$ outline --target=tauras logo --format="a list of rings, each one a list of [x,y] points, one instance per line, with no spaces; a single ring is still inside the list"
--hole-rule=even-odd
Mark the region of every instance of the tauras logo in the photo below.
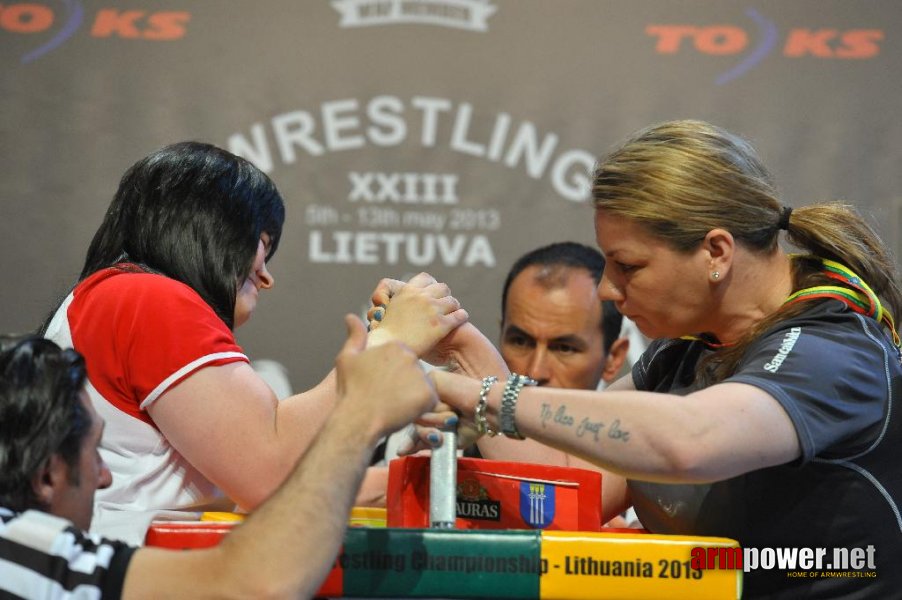
[[[458,499],[457,504],[457,517],[482,520],[500,521],[500,502],[487,500],[480,501],[462,500]]]
[[[490,499],[487,490],[475,479],[466,479],[458,482],[456,507],[458,517],[465,518],[483,520],[500,521],[501,503]]]
[[[776,373],[786,358],[793,348],[801,334],[801,327],[793,327],[786,333],[782,343],[777,352],[771,360],[764,364],[764,369],[769,372]]]
[[[342,15],[338,26],[343,28],[400,24],[426,24],[482,32],[486,32],[488,28],[487,22],[497,9],[486,0],[331,0],[332,7]]]

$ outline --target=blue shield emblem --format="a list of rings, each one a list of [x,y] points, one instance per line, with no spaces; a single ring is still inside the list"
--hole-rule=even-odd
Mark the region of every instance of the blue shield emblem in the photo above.
[[[547,527],[553,522],[555,514],[555,486],[551,484],[525,481],[520,483],[520,514],[524,522],[536,529],[543,529]]]

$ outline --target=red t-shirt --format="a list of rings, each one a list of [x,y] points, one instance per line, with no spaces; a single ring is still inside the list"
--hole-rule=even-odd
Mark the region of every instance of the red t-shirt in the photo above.
[[[201,368],[248,360],[226,325],[191,287],[164,276],[135,270],[131,265],[99,271],[78,284],[55,315],[45,335],[63,347],[72,346],[85,357],[88,374],[88,391],[96,410],[107,423],[100,451],[113,473],[113,486],[97,492],[92,532],[141,544],[147,524],[161,510],[187,510],[214,501],[220,492],[172,447],[147,414],[147,407],[175,385]]]

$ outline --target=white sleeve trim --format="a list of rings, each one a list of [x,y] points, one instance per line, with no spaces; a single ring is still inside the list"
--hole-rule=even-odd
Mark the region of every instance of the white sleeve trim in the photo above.
[[[181,368],[168,377],[163,381],[143,400],[139,406],[140,409],[144,410],[155,401],[177,381],[189,373],[208,363],[224,359],[233,358],[241,358],[248,361],[246,354],[238,352],[221,352],[207,355],[195,360]]]

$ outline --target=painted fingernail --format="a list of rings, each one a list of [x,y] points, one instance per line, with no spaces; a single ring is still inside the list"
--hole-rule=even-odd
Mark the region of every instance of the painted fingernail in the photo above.
[[[452,426],[457,425],[459,420],[457,415],[452,415],[445,420],[444,424],[448,426]]]
[[[373,318],[377,321],[381,321],[383,319],[385,308],[380,306],[380,307],[375,310],[373,316]]]
[[[439,444],[440,442],[440,438],[438,434],[433,432],[434,433],[430,433],[427,437],[428,441],[434,446]]]

